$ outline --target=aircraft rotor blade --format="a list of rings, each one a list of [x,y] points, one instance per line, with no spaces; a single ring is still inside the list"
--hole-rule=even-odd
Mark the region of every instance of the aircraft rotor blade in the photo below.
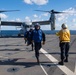
[[[58,14],[62,13],[66,13],[64,12],[53,11],[52,13]]]
[[[38,10],[34,10],[36,11],[45,12],[57,14],[64,13],[66,12],[60,12],[52,10],[50,11]]]
[[[35,10],[35,11],[46,12],[51,12],[49,11],[39,10]]]
[[[17,11],[21,11],[19,10],[0,10],[0,13],[5,12],[10,12]]]

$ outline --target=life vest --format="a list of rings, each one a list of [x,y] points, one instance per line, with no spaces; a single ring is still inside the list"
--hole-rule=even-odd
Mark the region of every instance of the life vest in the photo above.
[[[56,35],[59,36],[60,41],[63,42],[70,42],[70,31],[67,29],[63,29],[59,31]]]
[[[35,30],[37,29],[33,30],[33,38],[34,42],[41,42],[42,40],[42,30],[41,29],[37,30]]]

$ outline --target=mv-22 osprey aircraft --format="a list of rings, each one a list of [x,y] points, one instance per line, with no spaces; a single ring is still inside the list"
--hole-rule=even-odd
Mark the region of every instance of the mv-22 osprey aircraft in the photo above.
[[[21,26],[23,28],[21,30],[25,31],[26,29],[30,27],[36,25],[34,24],[39,23],[41,25],[49,25],[50,23],[51,29],[51,30],[55,30],[55,14],[64,13],[62,12],[58,12],[53,10],[49,11],[38,10],[34,10],[36,11],[47,12],[51,14],[50,17],[50,19],[49,20],[41,21],[37,21],[29,23],[25,22],[21,22],[11,21],[1,21],[1,17],[0,20],[0,27],[3,26]],[[0,13],[7,12],[18,11],[20,10],[0,10]],[[20,35],[20,34],[19,33],[19,35]]]

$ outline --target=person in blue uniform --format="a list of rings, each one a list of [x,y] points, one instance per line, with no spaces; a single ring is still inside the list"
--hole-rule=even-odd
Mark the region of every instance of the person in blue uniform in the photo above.
[[[32,33],[32,42],[34,42],[35,48],[35,55],[38,63],[39,65],[39,50],[41,49],[42,45],[41,41],[42,43],[42,40],[44,45],[45,43],[45,36],[44,32],[40,29],[40,24],[38,23],[36,23],[34,27],[35,27],[35,28]]]
[[[30,30],[25,32],[24,37],[25,41],[27,41],[27,46],[31,45],[32,49],[33,52],[33,46],[34,48],[33,43],[31,38],[31,34],[33,30],[33,28],[30,28]]]

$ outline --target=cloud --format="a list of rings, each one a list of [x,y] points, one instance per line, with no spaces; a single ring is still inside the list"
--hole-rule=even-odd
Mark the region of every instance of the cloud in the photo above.
[[[62,14],[59,14],[56,16],[58,21],[61,21],[66,20],[70,17],[72,16],[76,16],[76,7],[73,8],[72,6],[71,8],[67,9],[61,12],[66,12]]]
[[[32,21],[41,21],[41,15],[37,16],[39,15],[35,14],[34,13]]]
[[[19,18],[17,18],[16,21],[20,22],[22,20]]]
[[[38,17],[35,13],[34,16],[33,14],[34,18],[38,18]]]
[[[71,30],[75,30],[76,26],[75,22],[76,24],[76,7],[71,7],[61,12],[67,12],[65,13],[64,13],[56,15],[56,24],[58,23],[60,25],[63,23],[67,23],[69,29]],[[58,29],[61,29],[58,27],[61,27],[56,25],[57,30]]]
[[[10,20],[5,20],[8,21],[19,22],[21,22],[21,19],[20,18],[16,18],[14,21],[14,19]]]
[[[46,13],[42,14],[43,16],[47,17],[49,14],[50,13]]]
[[[25,3],[30,4],[42,5],[44,5],[48,3],[48,0],[24,0]]]
[[[5,18],[9,17],[7,15],[0,13],[0,17],[5,19]]]
[[[26,16],[25,18],[25,22],[27,25],[31,25],[32,23],[31,19],[29,18],[31,17]]]
[[[39,18],[31,20],[35,22],[36,21],[43,21],[43,19],[41,20]]]
[[[30,0],[24,0],[24,2],[28,4],[32,4],[32,1]]]
[[[44,17],[48,17],[48,13],[43,13],[45,14],[40,14],[39,16],[36,14],[33,15],[34,19],[33,21],[43,21]]]
[[[70,30],[76,30],[76,24],[71,24],[69,27]]]
[[[76,22],[76,21],[75,17],[72,21],[72,22]]]
[[[15,20],[11,19],[13,20],[7,20],[10,21],[15,22]]]
[[[25,19],[26,23],[27,22],[31,21],[30,18],[31,17],[26,16]]]

